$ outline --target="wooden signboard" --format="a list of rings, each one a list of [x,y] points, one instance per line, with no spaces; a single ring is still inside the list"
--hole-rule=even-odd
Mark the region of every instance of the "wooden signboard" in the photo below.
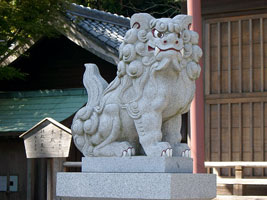
[[[26,153],[27,158],[51,158],[64,157],[68,157],[70,148],[72,135],[71,134],[71,130],[63,125],[56,121],[51,118],[46,118],[40,122],[33,127],[29,130],[20,136],[24,139],[24,142]]]

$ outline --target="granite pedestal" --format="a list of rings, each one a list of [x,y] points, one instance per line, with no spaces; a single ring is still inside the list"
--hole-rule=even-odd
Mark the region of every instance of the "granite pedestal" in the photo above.
[[[191,159],[189,158],[175,158],[139,157],[134,157],[130,158],[83,158],[82,165],[82,172],[77,173],[65,172],[61,172],[57,174],[56,195],[65,200],[71,200],[86,199],[90,200],[99,199],[118,199],[131,200],[135,199],[166,200],[180,200],[184,199],[191,200],[198,200],[211,199],[216,197],[216,176],[212,174],[195,174],[186,172],[192,170]],[[177,166],[184,166],[182,167],[178,167],[168,168],[166,163],[176,163]],[[124,172],[121,172],[115,167],[118,162],[118,167]],[[187,164],[179,164],[182,161]],[[180,170],[179,174],[174,171]],[[169,164],[169,166],[176,166],[173,164]],[[189,167],[186,170],[186,165]],[[100,166],[97,170],[96,168]]]
[[[216,195],[216,183],[215,176],[208,174],[196,174],[174,173],[58,173],[57,182],[57,195],[63,197],[72,197],[72,199],[78,199],[82,197],[86,199],[100,198],[101,199],[169,199],[213,199]]]
[[[102,157],[82,157],[82,172],[93,172],[93,173],[97,172],[125,173],[155,173],[193,173],[193,161],[191,158],[181,157],[159,157],[137,156],[131,157],[123,157],[125,158],[117,157],[108,157],[110,158]]]

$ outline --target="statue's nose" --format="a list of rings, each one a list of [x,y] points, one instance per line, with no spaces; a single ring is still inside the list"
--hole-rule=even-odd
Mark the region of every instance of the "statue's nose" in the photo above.
[[[178,39],[174,33],[169,34],[164,40],[163,43],[166,44],[178,44],[178,42],[179,44]]]

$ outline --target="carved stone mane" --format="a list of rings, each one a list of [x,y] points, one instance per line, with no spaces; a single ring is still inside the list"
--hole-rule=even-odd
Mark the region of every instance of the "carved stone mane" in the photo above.
[[[124,40],[119,49],[119,59],[117,75],[113,82],[108,85],[107,83],[100,75],[96,65],[92,64],[86,64],[86,70],[84,76],[84,84],[88,93],[88,101],[86,106],[78,111],[73,121],[72,130],[74,138],[74,142],[80,151],[86,156],[129,156],[143,154],[150,156],[181,156],[188,153],[189,147],[185,144],[181,144],[181,136],[180,132],[181,124],[181,114],[188,111],[189,107],[194,95],[195,89],[195,79],[199,78],[200,70],[198,63],[203,51],[198,47],[198,33],[188,30],[192,20],[191,16],[183,15],[178,15],[172,19],[168,18],[155,19],[151,15],[144,13],[136,14],[131,17],[131,28],[126,34]]]

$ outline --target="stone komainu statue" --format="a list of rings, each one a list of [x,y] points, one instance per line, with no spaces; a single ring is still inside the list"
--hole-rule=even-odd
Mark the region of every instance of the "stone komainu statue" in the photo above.
[[[195,81],[199,76],[201,68],[198,63],[202,55],[202,51],[198,45],[198,33],[188,30],[188,28],[192,22],[192,17],[185,15],[178,15],[173,18],[167,18],[155,19],[151,15],[144,13],[132,15],[130,22],[131,28],[126,34],[124,40],[119,49],[119,56],[120,62],[118,63],[117,76],[109,85],[100,75],[96,64],[85,64],[86,68],[83,81],[88,93],[88,100],[87,105],[78,111],[73,119],[72,130],[74,142],[80,151],[86,156],[125,156],[140,155],[144,154],[148,156],[180,156],[189,150],[188,144],[181,144],[181,114],[188,112],[195,90]]]

